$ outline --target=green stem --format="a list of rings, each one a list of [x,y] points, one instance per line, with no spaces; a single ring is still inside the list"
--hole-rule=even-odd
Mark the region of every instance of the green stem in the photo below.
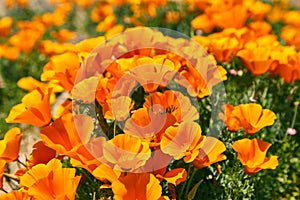
[[[7,191],[3,188],[1,188],[2,191],[6,193],[8,193],[8,191]]]
[[[188,183],[187,187],[185,191],[185,195],[183,196],[187,196],[188,192],[189,192],[190,186],[195,175],[198,169],[194,167],[193,170],[193,171],[188,182]]]
[[[81,173],[84,173],[87,179],[88,182],[89,180],[90,184],[94,183],[94,179],[95,181],[94,177],[91,177],[91,174],[86,170],[85,170]]]
[[[183,185],[180,191],[179,197],[182,197],[184,190],[184,189],[186,185],[187,181],[188,180],[184,181]],[[192,165],[190,164],[188,168],[187,175],[186,179],[188,179],[191,169]]]
[[[266,87],[265,88],[263,92],[262,97],[261,99],[265,100],[266,98],[267,93],[268,95],[268,89],[270,88]]]
[[[254,80],[252,83],[253,91],[251,96],[250,99],[251,101],[251,99],[254,100],[256,99],[256,85]]]
[[[19,182],[19,179],[13,175],[5,173],[4,172],[4,176],[9,179],[12,180],[17,181],[15,182]]]
[[[116,135],[116,123],[117,123],[115,119],[114,124],[114,128],[113,132],[114,134],[114,138]]]
[[[96,104],[96,106],[97,118],[102,131],[103,131],[103,135],[104,133],[108,139],[109,134],[109,130],[108,125],[105,118],[104,117],[102,111],[102,107],[98,104]]]
[[[180,196],[179,194],[180,200],[183,194],[184,194],[184,190],[188,181],[186,180],[184,183],[180,192]],[[187,172],[187,178],[188,180],[189,176],[191,170],[192,164],[189,164]]]
[[[294,128],[295,123],[297,115],[297,111],[299,104],[298,102],[295,102],[294,113],[291,125],[291,128]]]
[[[26,164],[21,161],[19,159],[16,161],[24,167],[27,168]]]
[[[4,176],[6,180],[6,182],[12,190],[15,190],[16,189],[16,185],[10,180],[15,180],[13,179],[12,179],[4,174]]]

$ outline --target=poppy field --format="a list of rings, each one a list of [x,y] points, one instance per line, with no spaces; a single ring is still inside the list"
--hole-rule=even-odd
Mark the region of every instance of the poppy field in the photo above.
[[[0,10],[0,191],[0,200],[24,199],[29,200],[107,200],[202,200],[268,199],[291,200],[300,199],[300,115],[299,111],[300,89],[300,1],[292,0],[119,0],[3,0]]]

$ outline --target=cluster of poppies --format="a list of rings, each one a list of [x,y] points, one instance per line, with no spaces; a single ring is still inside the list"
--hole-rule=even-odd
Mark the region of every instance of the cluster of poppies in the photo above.
[[[40,127],[40,140],[33,145],[31,154],[27,156],[25,164],[13,174],[7,171],[8,163],[18,161],[22,132],[19,128],[11,128],[0,142],[0,189],[5,178],[17,182],[18,188],[0,196],[0,199],[73,199],[81,197],[76,191],[80,184],[86,181],[78,169],[84,169],[100,182],[100,186],[94,191],[110,189],[111,193],[109,198],[129,200],[134,199],[175,199],[192,198],[196,192],[191,183],[197,171],[210,166],[216,166],[219,174],[223,172],[220,163],[227,159],[226,151],[234,150],[247,175],[253,175],[263,169],[275,169],[278,165],[277,156],[266,157],[271,144],[255,137],[255,133],[275,123],[276,114],[256,103],[235,105],[224,104],[216,117],[225,123],[227,131],[233,134],[238,131],[244,132],[244,138],[236,140],[228,148],[220,138],[214,137],[207,133],[208,128],[199,125],[202,118],[201,109],[213,110],[213,104],[205,108],[198,106],[212,95],[215,87],[227,80],[227,70],[220,64],[232,62],[237,56],[253,75],[261,75],[267,72],[272,76],[278,75],[288,83],[300,80],[299,42],[297,36],[300,25],[293,19],[300,15],[299,11],[279,11],[277,7],[257,0],[205,1],[182,1],[184,12],[195,12],[199,14],[190,22],[195,34],[188,40],[181,37],[171,37],[170,30],[160,31],[154,28],[143,27],[146,16],[153,17],[157,15],[157,10],[165,5],[167,1],[127,1],[113,0],[95,3],[91,0],[49,0],[55,11],[36,16],[32,20],[15,22],[9,17],[0,18],[0,37],[7,38],[6,43],[0,45],[0,56],[13,62],[19,58],[20,54],[28,54],[35,50],[49,58],[38,81],[32,77],[23,77],[17,83],[20,88],[28,91],[19,104],[13,107],[6,119],[6,123],[19,123]],[[81,9],[92,8],[90,19],[97,24],[96,29],[102,36],[88,38],[77,42],[68,42],[76,38],[76,33],[63,28],[51,29],[67,23],[67,16],[75,5]],[[271,21],[283,21],[287,23],[281,33],[286,42],[284,46],[272,32],[272,26],[263,19],[267,18]],[[126,5],[130,6],[132,12],[130,16],[124,16],[122,25],[114,12],[114,6]],[[182,21],[184,17],[180,11],[167,11],[163,19],[165,23],[174,23]],[[6,5],[9,9],[15,6],[26,7],[29,1],[23,0],[12,1],[6,0]],[[44,35],[51,36],[51,40],[43,40]],[[125,28],[127,24],[140,27]],[[62,164],[67,161],[71,164],[67,167]],[[13,23],[18,31],[13,33]],[[191,175],[191,168],[195,169]],[[181,191],[177,191],[180,184]]]

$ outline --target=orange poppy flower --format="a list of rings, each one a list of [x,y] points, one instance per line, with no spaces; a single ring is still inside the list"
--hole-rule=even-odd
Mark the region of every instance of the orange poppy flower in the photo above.
[[[149,70],[147,69],[154,70],[151,68],[155,68],[153,73],[155,73],[155,69],[159,70],[163,70],[163,72],[157,72],[159,76],[160,74],[158,73],[162,73],[166,70],[171,70],[171,74],[167,77],[165,78],[172,78],[172,74],[176,73],[176,69],[177,71],[181,66],[179,61],[178,61],[180,58],[171,55],[164,52],[157,53],[157,54],[161,54],[153,57],[149,57],[141,55],[137,55],[135,54],[130,57],[132,52],[130,52],[125,56],[124,57],[126,58],[120,58],[118,59],[107,67],[107,69],[113,76],[114,77],[119,78],[123,78],[120,80],[128,79],[132,81],[135,80],[133,81],[141,80],[137,78],[139,77],[132,77],[131,78],[132,74],[139,73],[144,67],[144,70]],[[169,80],[162,80],[163,82],[167,81],[171,81]],[[150,77],[149,82],[153,81]],[[174,72],[172,72],[173,70],[174,68]],[[138,68],[140,67],[141,69]],[[172,69],[167,69],[170,68]]]
[[[283,78],[286,83],[290,83],[297,80],[300,80],[300,70],[299,66],[300,60],[300,53],[296,53],[296,54],[288,56],[287,60],[289,61],[285,64],[281,64],[274,70],[273,74],[279,74],[280,77]]]
[[[21,189],[19,190],[12,190],[11,192],[4,194],[0,195],[0,200],[13,200],[11,199],[18,200],[32,200],[32,197],[29,196],[27,192]]]
[[[83,143],[87,143],[94,128],[93,119],[88,116],[81,114],[82,115],[77,115],[73,117],[73,113],[68,113],[57,119],[51,124],[45,127],[43,127],[40,133],[40,136],[43,142],[49,147],[59,152],[59,154],[72,156],[78,147]],[[79,121],[82,124],[78,124]]]
[[[231,127],[229,128],[227,128],[231,131],[236,131],[242,128],[238,118],[234,117],[233,118],[232,111],[236,108],[233,105],[227,104],[223,106],[223,112],[225,113],[220,113],[219,116],[225,123],[227,127]]]
[[[187,90],[187,91],[192,97],[203,98],[209,95],[212,91],[212,87],[217,84],[227,79],[226,75],[226,71],[223,67],[214,65],[214,63],[209,61],[205,61],[204,63],[208,65],[201,65],[201,69],[198,70],[188,63],[187,62],[188,69],[186,70],[181,71],[180,75],[175,77],[175,81],[179,84],[188,89]],[[201,75],[200,73],[201,70]]]
[[[126,0],[108,0],[107,2],[112,5],[120,5],[118,6],[125,4],[126,2]]]
[[[153,48],[148,48],[155,46],[155,48],[159,49],[163,49],[165,48],[160,48],[165,42],[164,40],[166,39],[162,34],[161,32],[155,31],[153,29],[145,27],[140,28],[136,27],[138,28],[128,28],[124,31],[123,35],[124,41],[124,46],[126,46],[128,51],[132,53],[132,55],[136,55],[151,56]],[[142,34],[145,38],[142,40],[136,40],[136,38],[139,38]],[[159,44],[155,43],[157,41],[162,41]],[[154,45],[159,45],[157,46]]]
[[[250,13],[250,17],[254,19],[255,20],[261,20],[267,16],[267,15],[271,10],[272,6],[270,4],[264,3],[260,1],[248,1],[247,3],[250,5],[246,5]]]
[[[248,28],[244,27],[245,28],[227,28],[220,32],[214,33],[207,36],[207,41],[203,40],[205,39],[197,38],[201,40],[200,41],[204,42],[205,46],[207,46],[209,51],[210,52],[215,56],[218,61],[225,62],[229,62],[231,59],[237,52],[239,50],[243,47],[243,44],[247,41],[251,39],[252,34],[250,30]]]
[[[132,80],[136,81],[142,85],[146,92],[150,93],[155,91],[159,86],[166,87],[175,75],[180,66],[175,65],[171,60],[165,58],[165,56],[156,56],[152,58],[150,57],[145,57],[137,58],[135,62],[136,63],[136,67],[132,69],[128,72],[128,74],[132,79]],[[145,71],[147,71],[146,75]]]
[[[188,163],[193,161],[197,156],[204,140],[201,136],[201,129],[199,125],[197,123],[187,121],[189,122],[183,122],[180,124],[176,124],[166,129],[165,133],[162,137],[160,144],[160,145],[162,152],[172,156],[177,160],[182,159],[180,158],[184,157],[184,161]]]
[[[99,161],[102,159],[103,155],[103,145],[106,141],[106,138],[102,137],[98,137],[96,138],[92,137],[88,143],[84,144],[82,144],[76,149],[74,154],[72,155],[71,156],[71,162],[72,166],[84,168],[90,172],[94,174],[94,170],[102,165],[104,165]],[[94,176],[99,179],[100,179],[101,175],[97,174],[98,175],[95,174]]]
[[[56,55],[50,58],[50,62],[47,63],[44,67],[43,72],[41,75],[41,80],[44,81],[55,80],[67,91],[71,91],[74,85],[75,79],[77,75],[78,69],[80,68],[80,64],[81,64],[77,54],[72,52],[68,52],[60,55]]]
[[[116,24],[116,16],[114,15],[110,15],[106,17],[105,18],[105,19],[98,24],[96,28],[97,31],[100,32],[105,32],[109,30],[111,28]]]
[[[162,113],[158,112],[154,112],[150,109],[149,111],[147,108],[140,108],[134,112],[130,119],[127,120],[125,124],[124,131],[128,134],[133,136],[142,138],[147,139],[154,142],[150,144],[156,146],[158,145],[165,130],[176,122],[176,119],[172,114],[163,112]]]
[[[162,152],[159,148],[159,143],[155,145],[154,151],[151,152],[151,157],[146,161],[145,165],[140,168],[135,172],[138,173],[146,173],[150,172],[154,174],[159,174],[162,176],[165,174],[166,168],[170,163],[172,161],[173,157],[169,155]],[[150,142],[150,147],[152,147],[153,146]]]
[[[219,33],[215,33],[208,36],[208,38],[213,39],[221,39],[224,37],[232,38],[236,38],[238,40],[239,44],[236,50],[240,50],[240,49],[244,47],[247,42],[252,41],[257,41],[258,39],[256,35],[252,30],[247,27],[242,27],[244,28],[227,28],[223,30],[223,31]],[[236,54],[236,51],[235,50],[234,55]],[[262,28],[264,27],[259,27]]]
[[[176,168],[165,173],[166,169],[165,167],[162,172],[157,174],[156,175],[157,178],[166,180],[169,183],[176,185],[180,184],[180,183],[185,181],[187,177],[187,173],[185,169],[183,168]]]
[[[254,138],[256,139],[251,140],[247,138],[246,138],[233,142],[232,148],[238,153],[238,157],[242,164],[244,165],[245,169],[245,173],[252,175],[257,172],[263,169],[274,169],[277,167],[278,163],[277,156],[272,156],[268,158],[265,158],[266,156],[267,151],[271,145],[271,144],[259,139]]]
[[[176,11],[168,11],[166,12],[165,21],[168,23],[175,23],[180,22],[182,17],[180,12]]]
[[[140,139],[126,134],[119,134],[112,139],[108,141],[103,144],[103,152],[104,160],[107,164],[112,165],[113,169],[129,171],[131,170],[135,170],[144,165],[151,155],[151,152],[148,143],[144,142]]]
[[[117,24],[112,27],[105,33],[105,37],[109,38],[108,39],[120,33],[124,30],[124,26],[120,24]]]
[[[286,25],[287,24],[295,26],[300,27],[300,22],[296,19],[299,19],[300,15],[300,12],[297,10],[290,10],[292,11],[285,12],[283,16],[283,21]]]
[[[29,157],[27,159],[27,163],[26,161],[27,166],[29,169],[38,164],[46,164],[52,159],[56,157],[56,151],[44,145],[44,144],[41,140],[33,145],[33,150]]]
[[[43,126],[47,125],[50,121],[51,120],[50,101],[50,97],[52,90],[52,88],[47,89],[49,90],[44,91],[39,88],[36,89],[26,95],[22,98],[22,103],[17,105],[12,108],[6,120],[7,123],[21,123],[30,124],[36,126]]]
[[[64,2],[60,2],[60,4],[56,6],[55,11],[54,9],[54,13],[56,13],[60,15],[61,15],[61,19],[62,17],[66,17],[69,12],[71,12],[72,8],[72,3],[68,1],[62,1]]]
[[[18,24],[16,24],[19,29],[25,31],[34,31],[37,33],[37,37],[39,35],[41,36],[44,32],[45,34],[46,29],[45,25],[38,20],[36,20],[32,19],[34,20],[24,21],[19,21],[15,22]]]
[[[29,2],[29,0],[5,0],[5,4],[6,8],[12,8],[16,3],[19,7],[23,8],[26,8],[28,6]]]
[[[230,105],[225,107],[225,115],[220,115],[220,117],[224,120],[229,131],[236,131],[242,128],[246,131],[247,134],[252,135],[257,132],[261,129],[267,126],[269,126],[273,124],[276,118],[276,115],[271,110],[267,109],[262,109],[261,105],[252,103],[250,104],[242,104],[238,106],[234,107],[230,106]]]
[[[48,88],[52,88],[51,94],[50,97],[50,104],[54,103],[56,99],[56,97],[55,93],[63,92],[63,88],[57,84],[53,82],[44,83],[37,80],[32,77],[22,77],[19,81],[18,79],[17,85],[18,87],[28,91],[30,92],[38,88],[42,89],[44,91],[48,90]]]
[[[209,17],[210,18],[212,18],[212,22],[218,27],[223,28],[240,28],[244,26],[246,21],[247,20],[249,16],[248,9],[243,5],[238,5],[238,4],[233,6],[221,5],[222,6],[221,8],[217,6],[217,3],[216,6],[208,8],[205,12]]]
[[[98,179],[102,181],[102,182],[106,182],[107,180],[112,183],[116,181],[118,181],[118,179],[121,175],[121,172],[113,169],[110,167],[104,164],[99,164],[92,172],[93,176]]]
[[[259,19],[265,15],[268,10],[266,9],[258,11],[251,8],[252,4],[252,1],[212,1],[203,0],[199,1],[194,1],[190,4],[197,4],[195,5],[205,12],[201,15],[200,15],[204,22],[203,23],[207,27],[211,26],[212,27],[218,27],[223,29],[228,28],[240,28],[244,26],[247,20],[250,16],[256,19]],[[262,4],[263,8],[267,7],[269,5]],[[199,22],[201,25],[200,17]],[[259,6],[260,4],[255,5]]]
[[[57,54],[61,54],[74,49],[74,44],[68,43],[62,43],[54,42],[50,40],[44,40],[38,44],[37,49],[43,54],[47,56],[52,56]]]
[[[60,42],[66,42],[70,40],[75,38],[76,35],[75,32],[73,32],[67,29],[61,29],[59,30],[54,32],[54,31],[50,33],[52,37],[56,39]]]
[[[288,45],[294,45],[298,50],[300,47],[300,41],[299,37],[300,35],[299,33],[300,27],[290,26],[292,25],[286,25],[288,26],[284,26],[281,33],[282,38],[283,38]]]
[[[64,102],[57,107],[56,113],[53,114],[53,118],[56,119],[68,113],[72,113],[72,100],[71,100],[67,98]],[[67,93],[63,93],[67,95],[69,94]]]
[[[130,113],[130,111],[133,107],[132,99],[127,96],[120,96],[118,97],[113,97],[109,99],[107,99],[105,105],[104,103],[103,110],[104,118],[113,120],[122,121],[126,120],[128,117]]]
[[[219,140],[213,137],[211,137],[201,136],[204,137],[204,141],[203,145],[200,149],[199,151],[199,155],[197,156],[193,162],[193,165],[198,168],[204,168],[212,164],[226,159],[226,155],[222,154],[226,149],[225,145]]]
[[[24,175],[28,170],[28,168],[19,168],[14,174],[19,180],[20,178],[20,177]]]
[[[176,77],[175,81],[179,84],[187,88],[188,93],[193,97],[204,98],[204,97],[209,95],[211,91],[209,89],[206,82],[205,81],[199,73],[198,72],[192,66],[188,68],[188,72],[187,70],[182,71],[179,76]]]
[[[76,44],[76,52],[85,52],[89,53],[96,47],[100,44],[104,42],[107,39],[103,36],[97,36],[99,37],[90,38],[83,40]]]
[[[117,78],[119,79],[123,77],[125,73],[132,69],[136,66],[135,62],[138,56],[136,55],[129,58],[120,58],[111,64],[107,67],[107,71],[111,73],[113,77]]]
[[[153,111],[153,112],[164,113],[169,113],[173,115],[179,123],[183,121],[193,121],[198,120],[199,116],[199,114],[196,108],[191,104],[190,99],[181,93],[177,91],[168,90],[163,93],[158,92],[154,93],[151,93],[145,100],[145,102],[143,106]]]
[[[237,56],[239,56],[245,64],[247,69],[255,75],[260,75],[265,73],[270,70],[272,70],[272,65],[275,61],[271,56],[271,49],[267,47],[258,47],[256,48],[250,49],[246,49],[240,50],[237,54]]]
[[[258,48],[266,48],[269,50],[267,51],[272,50],[271,52],[271,56],[273,52],[273,51],[280,47],[280,44],[276,35],[272,34],[267,34],[260,36],[256,36],[254,40],[254,38],[250,38],[244,45],[244,47],[245,49],[254,50]],[[272,56],[270,57],[273,58]]]
[[[189,3],[190,6],[191,4],[192,8],[200,10],[204,11],[202,10],[204,10],[208,7],[211,6],[212,2],[209,0],[202,0],[198,1],[190,0],[185,1]]]
[[[11,61],[13,61],[17,60],[18,57],[20,52],[19,48],[15,47],[8,46],[4,45],[0,45],[0,58],[3,57]]]
[[[20,186],[26,190],[30,196],[32,196],[37,199],[45,200],[58,199],[75,199],[76,190],[80,180],[81,176],[75,176],[76,168],[62,168],[62,165],[60,161],[56,159],[53,159],[46,164],[40,164],[36,165],[20,178]]]
[[[26,30],[22,30],[17,33],[9,38],[9,43],[15,47],[19,48],[21,52],[27,53],[31,52],[31,51],[34,47],[37,41],[41,38],[42,34],[41,32],[36,30],[30,29]]]
[[[280,64],[286,65],[292,62],[298,62],[293,59],[297,58],[297,51],[296,51],[294,46],[282,46],[278,44],[279,45],[274,46],[272,53],[272,57],[277,60],[278,60],[278,65],[282,65]],[[297,63],[292,63],[295,64]]]
[[[137,80],[132,79],[132,77],[127,73],[126,73],[119,79],[120,78],[115,78],[113,74],[111,78],[109,78],[113,80],[109,83],[107,83],[107,89],[111,92],[111,96],[112,98],[116,98],[120,96],[131,96],[134,91],[138,88],[138,85]]]
[[[38,16],[37,16],[33,19],[40,21],[48,28],[52,26],[60,26],[66,22],[66,13],[62,12],[57,8],[52,13],[50,12],[43,13],[42,15]]]
[[[11,30],[12,22],[13,24],[13,19],[10,17],[4,17],[0,19],[0,37],[3,37],[8,35],[9,33],[10,35]]]
[[[22,8],[26,8],[29,4],[29,0],[16,0],[17,5],[21,7]]]
[[[278,4],[280,5],[273,5],[272,8],[271,12],[267,15],[268,22],[269,21],[275,23],[279,23],[277,22],[282,21],[284,15],[286,11],[282,9],[282,5]]]
[[[19,155],[20,143],[22,138],[22,134],[20,129],[15,127],[6,132],[6,133],[3,140],[0,141],[0,160],[4,160],[7,162],[11,162],[17,160]]]
[[[97,4],[96,4],[91,12],[91,13],[90,17],[92,21],[96,23],[105,18],[105,17],[110,15],[113,14],[113,7],[111,3],[110,5],[107,1],[105,2],[97,2]]]
[[[157,200],[161,197],[162,191],[159,180],[152,174],[147,173],[137,174],[131,173],[127,173],[127,175],[125,176],[121,176],[118,181],[114,181],[111,186],[112,190],[114,194],[114,198],[117,200],[140,199],[146,199]]]
[[[209,37],[200,35],[195,35],[193,38],[196,42],[200,44],[205,51],[208,51],[208,49],[211,39]]]
[[[158,49],[154,49],[156,54],[158,54],[164,57],[164,56],[168,59],[172,61],[178,70],[179,72],[182,68],[182,66],[185,66],[187,62],[187,60],[185,58],[178,55],[174,53],[166,51],[167,50]],[[176,44],[169,44],[172,45],[176,46]],[[197,45],[199,44],[193,43],[195,46],[195,44]],[[183,43],[186,41],[181,42]],[[176,39],[174,42],[175,43]],[[180,47],[180,44],[179,45]]]
[[[14,4],[14,0],[5,0],[5,7],[9,9],[13,7]]]
[[[215,25],[212,22],[208,15],[204,14],[197,16],[196,18],[191,21],[191,26],[194,28],[192,29],[201,30],[205,32],[211,32],[213,29]]]
[[[105,101],[110,98],[111,98],[113,91],[117,91],[115,89],[115,87],[118,81],[119,80],[113,77],[100,77],[99,80],[98,85],[96,91],[96,99],[99,103],[99,104],[103,106],[108,103]],[[120,87],[120,91],[122,90]],[[131,87],[130,85],[129,88]],[[125,93],[124,95],[126,95]],[[126,82],[127,84],[127,81]]]
[[[260,36],[266,35],[271,33],[272,29],[272,26],[268,23],[264,21],[257,21],[253,22],[248,25],[250,29],[254,31],[255,35],[259,37]]]
[[[95,97],[96,89],[98,84],[99,78],[98,76],[94,76],[87,78],[75,84],[71,92],[73,97],[76,101],[81,101],[86,104],[87,104],[91,103],[95,101]]]
[[[214,39],[211,40],[209,46],[209,50],[219,62],[230,62],[232,58],[236,53],[238,50],[240,45],[238,40],[236,38],[232,37],[225,37],[223,36],[222,38],[218,38]]]
[[[46,89],[47,88],[45,83],[39,81],[32,77],[22,77],[17,83],[18,87],[22,88],[23,89],[28,91],[32,91],[38,88]]]

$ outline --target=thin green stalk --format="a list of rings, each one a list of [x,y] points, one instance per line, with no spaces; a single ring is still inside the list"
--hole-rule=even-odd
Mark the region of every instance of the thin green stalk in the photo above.
[[[114,124],[114,129],[113,134],[114,132],[114,138],[116,135],[116,123],[117,123],[115,119]]]
[[[19,179],[15,176],[10,174],[4,173],[4,176],[9,179],[12,180],[13,180],[17,182],[19,182]]]
[[[16,189],[16,185],[10,180],[14,180],[4,175],[5,179],[6,179],[6,183],[9,185],[12,190],[15,190]]]
[[[187,172],[187,180],[186,180],[183,185],[179,195],[180,199],[184,193],[184,190],[188,181],[186,181],[188,180],[192,165],[193,164],[189,164]]]
[[[193,170],[193,171],[188,182],[188,183],[187,187],[185,191],[185,195],[183,196],[187,196],[190,189],[191,184],[193,179],[195,175],[198,170],[198,169],[194,167]]]
[[[2,191],[6,193],[8,193],[8,191],[7,191],[3,188],[1,188]]]
[[[108,125],[105,118],[104,117],[102,113],[102,107],[98,104],[96,104],[96,106],[97,118],[102,131],[103,131],[103,135],[104,133],[105,135],[108,139],[109,133],[110,132],[108,126]]]
[[[297,111],[299,104],[299,102],[295,102],[294,113],[292,120],[291,127],[292,128],[294,128],[295,123],[297,115]]]
[[[24,167],[27,168],[26,164],[21,161],[19,159],[16,161]]]

